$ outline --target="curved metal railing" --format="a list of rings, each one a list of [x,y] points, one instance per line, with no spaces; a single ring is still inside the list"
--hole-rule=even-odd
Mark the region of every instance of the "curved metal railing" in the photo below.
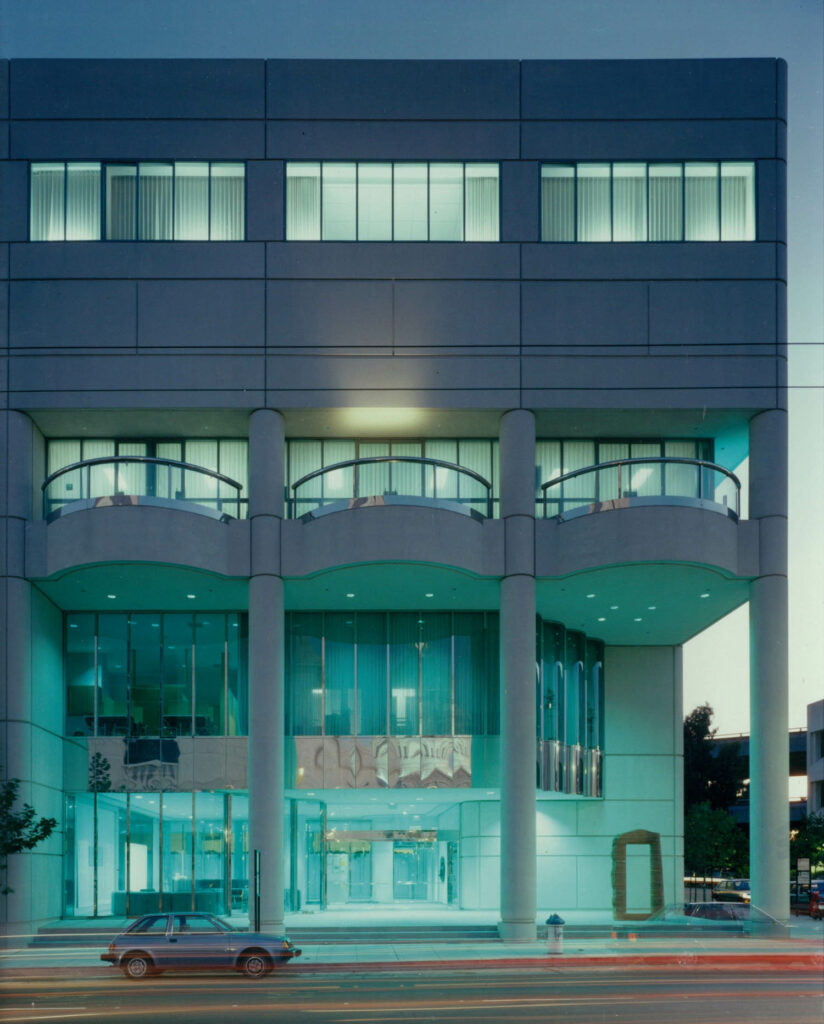
[[[165,458],[149,456],[106,456],[73,463],[50,474],[41,486],[43,494],[43,513],[46,518],[59,514],[69,504],[108,500],[108,504],[130,503],[127,499],[144,498],[202,506],[217,515],[240,518],[242,485],[229,477],[204,467]]]
[[[732,472],[721,466],[704,460],[666,456],[613,460],[575,470],[541,484],[543,513],[545,518],[567,514],[576,509],[598,511],[603,503],[631,499],[639,503],[661,504],[700,503],[717,506],[719,511],[731,512],[737,517],[740,513],[740,481]]]
[[[310,472],[292,484],[293,496],[290,503],[290,514],[294,519],[326,505],[365,498],[380,497],[415,498],[464,506],[467,511],[475,511],[491,519],[493,512],[492,486],[483,476],[471,469],[438,459],[415,456],[373,456],[342,461]]]

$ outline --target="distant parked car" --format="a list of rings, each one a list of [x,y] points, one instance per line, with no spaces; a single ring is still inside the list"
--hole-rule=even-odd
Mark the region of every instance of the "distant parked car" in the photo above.
[[[815,920],[824,918],[824,903],[818,893],[812,890],[798,894],[793,890],[790,897],[791,913],[798,915],[808,915]]]
[[[236,930],[220,918],[204,913],[186,912],[143,915],[114,939],[101,959],[121,968],[128,979],[139,980],[166,970],[214,970],[228,967],[250,978],[264,977],[277,965],[283,964],[302,953],[285,936]]]
[[[751,898],[750,885],[749,879],[726,879],[722,881],[713,889],[712,896],[713,901],[719,902],[738,903],[749,903]]]

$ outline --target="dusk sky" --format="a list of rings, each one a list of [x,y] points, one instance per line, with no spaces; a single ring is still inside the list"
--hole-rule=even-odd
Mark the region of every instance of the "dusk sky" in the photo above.
[[[819,0],[374,0],[0,0],[0,58],[49,57],[461,58],[559,59],[604,58],[782,57],[789,64],[789,171],[790,513],[790,726],[804,726],[806,703],[824,697],[824,347],[824,4]],[[707,699],[713,706],[721,733],[749,731],[747,610],[745,606],[685,646],[685,710]]]

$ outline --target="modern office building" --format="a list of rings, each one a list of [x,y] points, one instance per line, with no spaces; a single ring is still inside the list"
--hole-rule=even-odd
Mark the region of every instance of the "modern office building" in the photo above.
[[[4,919],[15,930],[59,917],[131,915],[166,906],[248,913],[258,857],[261,922],[276,925],[287,911],[393,904],[497,913],[502,936],[529,938],[549,911],[571,920],[606,919],[682,898],[681,644],[749,599],[751,605],[752,900],[778,917],[787,917],[787,720],[785,226],[785,65],[768,60],[474,62],[13,60],[0,65],[0,242],[2,373],[3,770],[59,829],[30,855],[11,858]]]

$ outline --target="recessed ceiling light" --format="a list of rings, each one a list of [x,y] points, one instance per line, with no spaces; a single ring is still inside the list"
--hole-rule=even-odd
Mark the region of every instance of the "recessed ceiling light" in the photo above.
[[[74,623],[70,623],[69,628],[78,628],[78,624]]]
[[[195,599],[197,595],[190,593],[186,595],[187,599]]]
[[[596,595],[593,593],[589,593],[586,595],[587,599],[591,599],[595,598]]]
[[[114,594],[107,594],[107,598],[110,599],[116,599],[116,595]]]
[[[424,595],[427,598],[432,598],[434,597],[434,593],[429,592]]]
[[[346,594],[346,597],[351,599],[355,597],[355,594],[351,592],[350,592]]]
[[[707,598],[710,596],[710,592],[704,592],[700,594],[701,599]]]
[[[153,623],[151,624],[152,628],[159,628],[160,623]]]
[[[634,620],[636,622],[640,622],[642,621],[642,617],[635,617]]]
[[[610,608],[610,610],[618,610],[619,606],[617,605],[611,605]]]
[[[649,606],[648,605],[648,610],[652,611],[656,610],[657,606],[653,605]]]
[[[598,620],[599,622],[603,622],[605,621],[605,617],[599,617]]]

